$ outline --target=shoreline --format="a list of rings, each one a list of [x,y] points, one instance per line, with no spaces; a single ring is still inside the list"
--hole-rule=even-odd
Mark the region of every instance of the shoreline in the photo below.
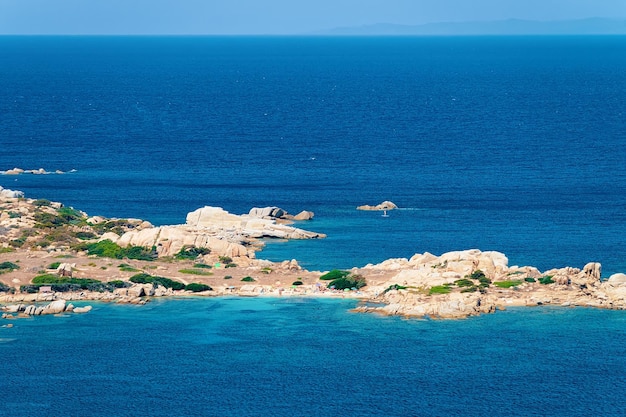
[[[0,263],[9,269],[0,270],[0,281],[8,292],[0,293],[0,302],[7,318],[23,311],[15,310],[15,303],[90,301],[143,304],[156,297],[231,296],[309,297],[352,298],[363,301],[353,311],[410,317],[462,318],[495,312],[509,307],[550,305],[626,309],[626,274],[614,274],[606,280],[601,280],[601,264],[589,262],[582,269],[569,267],[541,271],[531,266],[509,266],[505,255],[498,252],[483,252],[476,249],[450,252],[437,256],[429,253],[417,254],[410,258],[389,259],[378,264],[342,271],[336,278],[349,280],[345,290],[327,288],[331,283],[346,284],[342,281],[322,280],[324,272],[303,270],[296,260],[273,262],[255,258],[261,247],[259,240],[268,238],[293,239],[320,238],[325,236],[289,226],[287,221],[275,218],[233,215],[218,208],[202,208],[189,214],[187,224],[157,227],[139,219],[108,219],[84,213],[59,203],[24,198],[19,192],[4,191],[0,205]],[[33,288],[34,277],[63,283],[92,281],[101,286],[97,292],[85,288],[70,292],[52,291],[29,294],[24,292],[42,289],[43,284]],[[133,259],[129,256],[108,257],[91,253],[89,247],[104,242],[111,247],[151,255],[144,259]],[[191,284],[209,286],[211,291],[195,292],[167,288],[166,282],[174,282],[187,288]],[[154,282],[130,282],[138,275],[146,278],[159,278]]]

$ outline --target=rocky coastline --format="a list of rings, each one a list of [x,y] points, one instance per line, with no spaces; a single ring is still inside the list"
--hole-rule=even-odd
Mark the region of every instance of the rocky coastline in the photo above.
[[[580,268],[568,267],[541,271],[531,266],[509,266],[505,255],[498,252],[484,252],[476,249],[450,252],[438,256],[426,253],[343,271],[308,271],[301,268],[296,260],[272,262],[256,258],[266,239],[318,239],[326,236],[293,226],[314,218],[314,214],[305,210],[294,216],[277,207],[253,208],[248,214],[236,215],[217,207],[204,207],[187,214],[186,224],[156,227],[141,219],[111,219],[89,215],[60,203],[24,198],[22,192],[0,189],[0,307],[4,319],[50,314],[83,313],[90,311],[90,306],[75,307],[72,302],[96,301],[143,304],[155,297],[190,296],[351,297],[363,301],[353,310],[358,312],[447,319],[457,319],[489,313],[515,306],[579,306],[612,309],[626,309],[626,274],[615,274],[603,280],[600,263],[590,262]],[[95,253],[95,248],[118,251]],[[379,205],[391,210],[389,201]],[[334,274],[337,280],[330,281],[325,278]]]

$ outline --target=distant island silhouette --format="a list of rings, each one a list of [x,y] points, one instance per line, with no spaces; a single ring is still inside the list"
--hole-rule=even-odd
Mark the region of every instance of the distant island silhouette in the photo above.
[[[626,20],[620,20],[604,18],[589,18],[576,20],[540,21],[513,19],[493,21],[444,22],[415,25],[405,25],[381,23],[377,24],[349,27],[339,27],[316,33],[320,35],[335,35],[358,36],[378,35],[401,36],[420,35],[439,36],[462,35],[622,35],[626,34]]]

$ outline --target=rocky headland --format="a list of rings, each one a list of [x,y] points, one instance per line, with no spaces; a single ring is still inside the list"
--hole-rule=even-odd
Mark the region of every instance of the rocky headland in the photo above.
[[[0,189],[0,302],[6,319],[35,315],[90,311],[88,306],[75,307],[70,301],[94,300],[142,304],[154,297],[203,295],[354,297],[363,300],[354,311],[413,317],[460,318],[493,312],[513,306],[579,306],[618,309],[626,309],[626,274],[616,274],[602,280],[600,263],[589,262],[580,268],[569,267],[541,271],[531,266],[509,266],[507,257],[502,253],[467,250],[436,255],[425,253],[343,271],[305,271],[296,260],[272,262],[256,258],[266,239],[318,239],[325,235],[295,227],[293,222],[313,219],[313,213],[304,211],[294,216],[277,207],[253,208],[248,214],[236,215],[217,207],[204,207],[187,214],[186,224],[156,227],[140,219],[112,219],[89,215],[60,203],[24,198],[22,192]]]

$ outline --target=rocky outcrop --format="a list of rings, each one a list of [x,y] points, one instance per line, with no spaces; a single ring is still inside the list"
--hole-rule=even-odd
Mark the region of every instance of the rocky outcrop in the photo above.
[[[24,193],[21,191],[17,191],[6,189],[0,186],[0,198],[20,198],[24,197]]]
[[[45,305],[38,305],[32,304],[28,305],[22,304],[17,304],[4,306],[2,309],[4,311],[3,318],[14,318],[11,313],[17,313],[24,316],[53,315],[68,312],[85,313],[91,310],[91,306],[86,306],[77,308],[70,304],[69,305],[65,299],[57,299]]]
[[[250,210],[254,215],[238,215],[232,214],[220,208],[207,206],[188,213],[185,225],[162,226],[129,231],[118,237],[111,234],[102,235],[102,239],[110,239],[123,247],[130,245],[149,247],[155,247],[159,256],[173,256],[186,246],[192,246],[210,249],[212,254],[233,257],[243,257],[254,258],[256,252],[263,244],[260,239],[268,238],[289,239],[305,239],[324,238],[325,235],[278,223],[274,220],[264,217],[278,215],[285,212],[280,209],[274,208]]]
[[[389,278],[368,289],[374,300],[383,303],[375,306],[367,305],[359,307],[357,311],[374,312],[391,315],[424,316],[443,318],[461,318],[483,313],[489,313],[508,306],[558,305],[577,306],[590,306],[617,309],[626,309],[626,274],[615,274],[603,283],[601,279],[601,264],[593,262],[587,264],[581,269],[569,267],[548,270],[542,273],[534,267],[508,266],[508,258],[499,252],[482,252],[477,249],[451,252],[436,256],[428,253],[415,255],[410,259],[401,258],[388,260],[376,265],[368,265],[361,270],[366,276],[385,275]]]
[[[48,171],[42,168],[34,169],[24,169],[15,167],[17,168],[10,169],[5,171],[0,171],[0,174],[5,175],[9,175],[32,174],[39,175],[58,174],[64,174],[65,172],[60,170]],[[74,172],[77,170],[72,170],[69,172]]]
[[[357,210],[375,211],[390,210],[397,209],[397,205],[390,201],[385,201],[375,206],[369,205],[365,205],[359,206],[358,205]]]

